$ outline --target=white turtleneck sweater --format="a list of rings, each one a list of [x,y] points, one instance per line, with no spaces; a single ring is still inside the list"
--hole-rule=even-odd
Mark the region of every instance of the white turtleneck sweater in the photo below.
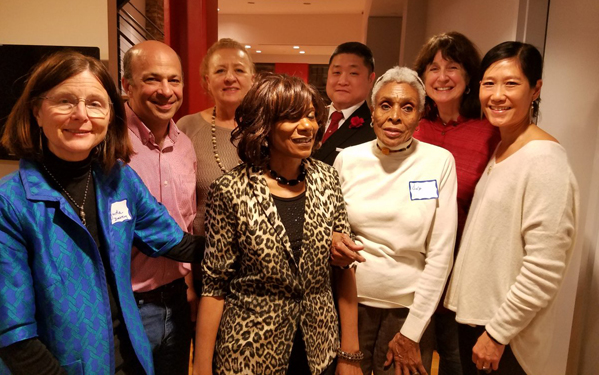
[[[401,331],[403,335],[418,343],[439,301],[452,265],[457,223],[457,206],[456,201],[457,183],[454,159],[449,152],[441,148],[414,139],[409,150],[384,155],[377,147],[376,140],[344,149],[338,156],[334,164],[340,175],[340,181],[353,233],[364,246],[362,254],[366,260],[355,269],[359,303],[373,307],[386,309],[408,307],[410,311]],[[399,148],[408,146],[409,141]]]

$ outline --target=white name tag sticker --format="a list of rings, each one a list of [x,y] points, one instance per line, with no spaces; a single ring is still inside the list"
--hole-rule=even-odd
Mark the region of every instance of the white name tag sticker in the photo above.
[[[123,200],[121,201],[115,202],[111,204],[111,223],[114,224],[120,222],[127,221],[132,219],[129,212],[127,205],[127,200]]]
[[[409,181],[410,196],[411,200],[422,200],[437,199],[439,196],[437,182],[436,180],[429,180],[425,181]]]

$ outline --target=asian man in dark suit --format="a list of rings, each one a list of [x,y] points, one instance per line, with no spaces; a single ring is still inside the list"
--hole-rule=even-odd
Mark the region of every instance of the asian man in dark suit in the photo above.
[[[326,92],[332,102],[330,106],[326,130],[321,147],[315,154],[315,158],[328,164],[332,165],[338,153],[344,148],[360,144],[375,139],[375,134],[371,126],[371,113],[366,101],[375,79],[374,66],[374,60],[371,50],[364,44],[357,42],[346,42],[337,47],[330,58],[326,88]]]

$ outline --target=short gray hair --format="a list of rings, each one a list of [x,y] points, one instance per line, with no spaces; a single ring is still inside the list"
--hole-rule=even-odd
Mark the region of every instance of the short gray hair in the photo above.
[[[132,66],[133,54],[134,54],[136,50],[135,48],[131,48],[125,52],[123,59],[123,78],[127,79],[128,81],[131,80],[132,76]]]
[[[373,107],[375,104],[375,99],[378,92],[385,84],[393,82],[398,83],[406,83],[410,85],[418,92],[419,100],[418,110],[420,114],[424,111],[425,101],[425,89],[424,84],[415,71],[406,67],[395,66],[387,71],[377,79],[374,85],[371,98]]]

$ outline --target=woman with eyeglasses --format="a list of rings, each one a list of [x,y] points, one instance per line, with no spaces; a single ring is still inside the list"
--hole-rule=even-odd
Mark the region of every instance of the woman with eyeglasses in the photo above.
[[[35,67],[20,98],[9,116],[2,139],[3,146],[20,159],[19,171],[0,180],[0,332],[0,373],[23,374],[127,374],[154,373],[150,347],[142,325],[131,287],[130,262],[132,244],[150,256],[166,255],[170,258],[183,261],[199,261],[203,254],[203,238],[185,234],[148,191],[142,181],[125,163],[129,161],[132,151],[127,135],[124,107],[118,91],[104,66],[98,61],[75,52],[60,52],[49,57]]]

